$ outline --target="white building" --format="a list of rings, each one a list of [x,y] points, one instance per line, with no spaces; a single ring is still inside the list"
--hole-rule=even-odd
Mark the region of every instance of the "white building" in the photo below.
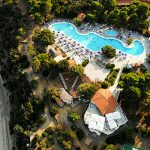
[[[95,132],[98,136],[99,135],[102,133],[109,135],[111,134],[128,121],[122,110],[109,90],[104,89],[100,89],[93,97],[86,112],[85,113],[84,118],[85,124],[87,124],[89,129],[91,132]]]

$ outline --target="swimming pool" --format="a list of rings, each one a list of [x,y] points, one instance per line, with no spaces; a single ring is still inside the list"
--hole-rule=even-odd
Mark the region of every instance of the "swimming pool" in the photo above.
[[[105,30],[104,33],[106,36],[115,37],[119,34],[118,33],[116,30],[110,29],[112,30],[109,29],[107,30]]]
[[[76,27],[72,24],[67,22],[58,22],[60,23],[55,23],[51,25],[52,29],[52,30],[61,32],[62,33],[63,33],[71,38],[81,44],[85,47],[91,51],[92,51],[96,52],[101,50],[101,48],[107,45],[119,50],[125,53],[133,55],[139,55],[143,53],[144,49],[143,44],[138,40],[134,40],[134,41],[132,45],[133,46],[127,47],[121,41],[116,38],[106,38],[101,36],[96,33],[92,32],[90,32],[87,34],[81,34],[77,31]]]

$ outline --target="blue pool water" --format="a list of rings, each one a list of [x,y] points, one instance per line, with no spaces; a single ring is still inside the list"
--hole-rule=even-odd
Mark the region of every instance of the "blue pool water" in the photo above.
[[[107,29],[109,30],[105,30],[104,32],[106,36],[116,37],[118,34],[118,32],[117,31],[112,29],[111,30]]]
[[[139,55],[143,53],[144,49],[144,48],[141,42],[137,40],[134,41],[132,46],[130,47],[126,47],[121,41],[116,38],[106,38],[99,35],[93,32],[89,32],[88,34],[81,34],[77,31],[75,26],[73,24],[66,22],[58,22],[60,23],[55,23],[51,25],[52,29],[52,30],[61,32],[62,33],[63,33],[71,38],[84,46],[88,49],[92,51],[100,51],[102,47],[107,46],[105,45],[112,46],[114,48],[119,50],[125,53],[133,55]]]

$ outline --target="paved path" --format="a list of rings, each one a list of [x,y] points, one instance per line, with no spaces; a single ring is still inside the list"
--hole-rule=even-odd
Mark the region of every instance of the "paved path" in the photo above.
[[[11,142],[9,130],[9,116],[10,118],[9,113],[10,115],[9,111],[10,113],[9,107],[8,100],[5,89],[4,88],[2,84],[2,80],[0,75],[0,150],[11,150]]]

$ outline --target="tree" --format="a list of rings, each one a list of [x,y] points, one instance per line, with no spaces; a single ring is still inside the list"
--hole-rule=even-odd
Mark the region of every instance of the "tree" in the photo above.
[[[108,24],[113,25],[114,25],[120,26],[120,24],[118,25],[119,21],[120,10],[118,9],[116,9],[112,11],[108,14],[107,20]]]
[[[128,87],[128,89],[124,89],[123,91],[123,95],[124,99],[128,100],[128,101],[132,100],[132,103],[134,101],[138,101],[140,99],[141,95],[141,91],[138,87],[130,86],[132,87]]]
[[[48,89],[45,94],[45,96],[46,100],[50,100],[54,101],[58,98],[60,98],[60,92],[58,88],[56,87],[52,87],[48,88]]]
[[[96,16],[94,14],[88,13],[90,14],[87,14],[86,18],[88,22],[93,23],[97,22],[96,21]]]
[[[81,120],[80,119],[80,115],[76,112],[71,112],[68,117],[69,119],[70,120],[74,122]]]
[[[54,106],[50,106],[50,115],[54,117],[58,112],[58,108]]]
[[[44,71],[42,72],[46,71],[48,76],[50,73],[57,73],[57,63],[54,59],[50,58],[48,54],[46,53],[42,53],[37,55],[33,58],[33,61],[32,68],[34,72],[40,72]]]
[[[104,9],[103,5],[99,2],[97,1],[92,1],[91,5],[90,6],[90,12],[91,10],[92,14],[95,14],[97,19],[101,17],[99,16],[102,16]]]
[[[124,87],[124,89],[129,87],[132,86],[137,87],[139,84],[139,76],[135,73],[130,73],[126,74],[122,74],[121,76],[121,80],[119,84],[123,89]]]
[[[14,127],[14,132],[18,135],[23,134],[24,130],[23,129],[20,125],[16,124]]]
[[[117,1],[115,0],[102,0],[102,4],[103,4],[106,10],[111,11],[117,6]]]
[[[78,26],[80,26],[82,21],[80,21],[82,20],[76,17],[73,19],[73,23]]]
[[[96,84],[90,83],[83,83],[79,85],[78,89],[77,89],[80,96],[87,99],[88,100],[92,99],[91,98],[99,88]]]
[[[149,6],[145,3],[139,3],[138,7],[137,5],[137,10],[136,11],[139,18],[143,19],[147,19],[149,14]]]
[[[40,24],[44,22],[44,17],[40,14],[42,13],[37,12],[35,13],[34,14],[34,19],[37,24]]]
[[[128,17],[127,12],[128,11],[120,11],[119,16],[118,28],[119,27],[125,27],[127,24]]]
[[[144,111],[145,109],[150,115],[150,91],[146,92],[146,97],[143,101],[142,103],[144,107]]]
[[[30,56],[33,57],[36,55],[36,51],[33,45],[32,44],[28,44],[27,50]]]
[[[131,29],[135,30],[138,29],[140,21],[136,13],[132,13],[134,14],[131,14],[128,20],[128,24],[130,25],[128,25]]]
[[[128,46],[129,45],[133,42],[133,38],[128,38],[127,41]]]
[[[58,68],[60,72],[63,72],[68,71],[69,67],[69,64],[67,59],[65,59],[58,62]]]
[[[55,42],[53,33],[48,29],[44,29],[39,33],[40,32],[35,32],[35,34],[33,36],[33,41],[38,45],[42,46],[43,47],[47,47],[45,46],[51,45]]]
[[[102,49],[103,54],[108,58],[110,58],[108,59],[112,58],[116,56],[116,50],[110,46],[104,46]]]
[[[83,75],[84,71],[84,69],[82,65],[74,65],[71,69],[72,74],[76,76],[81,75],[79,76]]]
[[[33,71],[37,73],[38,72],[40,71],[41,65],[40,60],[36,58],[34,58],[32,63],[32,67]]]

